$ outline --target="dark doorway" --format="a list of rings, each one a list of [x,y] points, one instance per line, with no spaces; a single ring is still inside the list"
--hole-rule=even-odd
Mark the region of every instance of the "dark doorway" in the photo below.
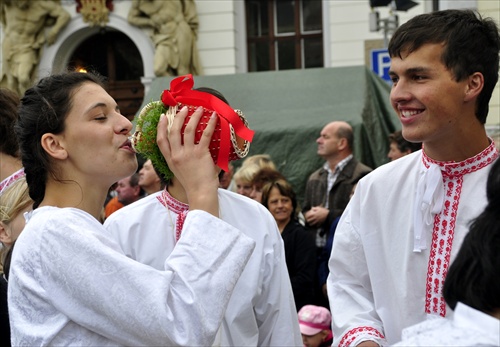
[[[140,80],[144,74],[143,63],[139,51],[133,42],[124,34],[111,28],[101,29],[101,32],[90,37],[80,44],[70,58],[68,66],[70,69],[74,69],[82,71],[94,71],[99,73],[107,78],[108,92],[117,102],[120,108],[122,114],[132,121],[143,100],[144,94],[144,87]]]

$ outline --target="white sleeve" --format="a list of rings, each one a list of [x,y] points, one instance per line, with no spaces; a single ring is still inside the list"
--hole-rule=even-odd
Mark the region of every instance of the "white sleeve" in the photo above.
[[[266,213],[263,217],[265,221],[264,225],[269,235],[266,237],[268,241],[264,248],[265,256],[265,269],[260,270],[264,272],[262,294],[255,305],[255,311],[256,317],[259,323],[259,337],[258,346],[302,346],[303,344],[298,323],[298,318],[292,290],[285,259],[284,247],[283,242],[275,221],[270,213]],[[270,303],[277,303],[277,305],[270,305]]]
[[[359,217],[360,207],[359,198],[360,182],[352,199],[343,214],[337,227],[329,262],[330,273],[327,282],[327,287],[332,316],[332,328],[334,336],[333,346],[355,346],[364,340],[371,340],[382,346],[385,342],[383,332],[382,323],[376,312],[369,274],[361,237],[358,231],[360,216]]]
[[[44,232],[40,261],[43,275],[42,284],[48,298],[53,298],[52,303],[57,309],[78,324],[117,343],[125,345],[210,345],[215,337],[233,289],[251,254],[255,245],[253,240],[221,220],[201,211],[190,211],[187,216],[183,229],[182,237],[165,263],[165,271],[159,271],[130,259],[116,251],[118,246],[107,236],[104,229],[96,231],[96,225],[89,222],[83,225],[81,221],[51,220],[51,225]]]

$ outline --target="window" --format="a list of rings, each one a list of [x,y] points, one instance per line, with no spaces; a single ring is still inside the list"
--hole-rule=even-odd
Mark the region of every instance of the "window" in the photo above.
[[[300,69],[306,68],[323,67],[323,47],[322,0],[245,0],[246,12],[247,34],[248,72],[275,70]]]

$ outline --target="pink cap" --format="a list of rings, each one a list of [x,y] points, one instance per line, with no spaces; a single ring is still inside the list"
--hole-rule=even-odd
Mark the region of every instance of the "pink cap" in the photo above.
[[[326,330],[330,331],[331,317],[329,310],[325,308],[320,306],[310,305],[305,305],[299,310],[298,314],[300,330],[302,334],[310,336],[317,334],[322,331]]]

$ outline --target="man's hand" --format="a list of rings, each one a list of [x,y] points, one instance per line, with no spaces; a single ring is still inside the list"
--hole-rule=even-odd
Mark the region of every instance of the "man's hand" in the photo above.
[[[328,216],[329,211],[327,208],[320,206],[315,206],[310,209],[310,210],[306,212],[304,216],[306,221],[309,225],[318,227],[324,223]]]

